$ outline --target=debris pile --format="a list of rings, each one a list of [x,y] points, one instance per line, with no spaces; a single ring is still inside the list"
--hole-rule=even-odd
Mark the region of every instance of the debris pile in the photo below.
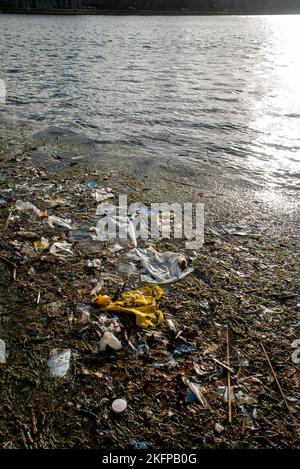
[[[299,307],[296,288],[298,275],[291,247],[274,240],[266,242],[259,227],[245,222],[216,223],[207,228],[205,245],[195,253],[184,253],[176,241],[160,239],[154,244],[136,239],[133,223],[126,242],[101,237],[96,225],[107,201],[113,202],[123,189],[114,184],[113,177],[97,173],[88,174],[78,167],[63,173],[48,172],[31,164],[30,158],[21,154],[14,159],[0,161],[0,272],[1,276],[0,345],[1,394],[0,447],[51,448],[61,447],[180,448],[250,447],[263,448],[299,446],[300,369],[291,359],[294,349],[290,346],[299,331]],[[119,229],[132,221],[109,216]]]

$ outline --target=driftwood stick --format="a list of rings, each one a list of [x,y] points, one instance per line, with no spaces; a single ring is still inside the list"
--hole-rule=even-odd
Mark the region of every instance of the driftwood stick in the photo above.
[[[227,373],[227,381],[228,385],[227,389],[228,399],[228,419],[229,423],[232,423],[232,409],[231,390],[231,384],[230,365],[230,350],[229,333],[229,329],[227,324],[226,330],[227,350],[227,368],[228,366]]]
[[[274,378],[281,394],[285,404],[290,414],[291,412],[291,411],[286,398],[276,373],[273,367],[267,352],[262,342],[260,342],[261,347],[266,358],[268,362],[270,368],[272,372]]]
[[[12,276],[13,280],[16,280],[16,272],[17,268],[16,264],[11,261],[4,256],[0,255],[0,259],[7,263],[8,265],[12,267]]]
[[[212,358],[212,360],[220,365],[227,370],[228,370],[232,373],[234,373],[234,370],[230,367],[224,363],[215,358]]]

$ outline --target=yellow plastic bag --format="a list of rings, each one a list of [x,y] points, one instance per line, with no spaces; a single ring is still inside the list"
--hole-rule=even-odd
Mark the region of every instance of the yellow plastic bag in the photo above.
[[[159,325],[163,320],[164,317],[162,311],[157,309],[156,301],[160,299],[164,293],[160,287],[156,286],[146,286],[138,289],[129,291],[121,294],[120,299],[112,302],[111,297],[104,295],[100,295],[95,299],[94,304],[99,305],[102,311],[124,312],[130,314],[134,314],[136,317],[136,324],[142,328],[146,328],[150,326],[155,327]]]

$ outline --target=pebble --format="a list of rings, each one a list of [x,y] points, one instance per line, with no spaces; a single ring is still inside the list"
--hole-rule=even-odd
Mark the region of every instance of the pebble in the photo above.
[[[224,428],[221,424],[217,423],[215,425],[215,429],[218,433],[222,433],[224,430]]]
[[[118,414],[122,413],[126,410],[127,406],[127,401],[123,399],[117,399],[113,401],[112,405],[112,409],[114,413]]]

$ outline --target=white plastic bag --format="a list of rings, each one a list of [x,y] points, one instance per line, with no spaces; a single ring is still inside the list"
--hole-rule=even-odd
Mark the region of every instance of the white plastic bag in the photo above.
[[[114,198],[114,195],[110,192],[109,192],[104,188],[100,189],[95,189],[92,193],[93,198],[98,202],[101,202],[108,199],[113,198]]]
[[[17,200],[16,203],[16,209],[20,211],[25,211],[25,212],[29,211],[33,211],[39,216],[40,216],[42,212],[36,206],[30,202],[24,202],[20,200]]]
[[[53,228],[56,226],[60,226],[70,230],[71,228],[71,219],[67,219],[65,220],[56,216],[51,216],[53,215],[49,216],[47,220],[50,227],[51,226]]]
[[[52,245],[50,248],[50,253],[56,256],[61,257],[66,257],[74,254],[71,248],[72,248],[72,244],[68,243],[65,241],[61,242],[57,242],[53,244]]]
[[[139,259],[144,272],[141,276],[141,281],[148,283],[171,284],[183,278],[192,272],[193,268],[187,267],[187,260],[181,253],[169,252],[159,253],[152,246],[144,249],[132,249],[127,256],[137,260]]]
[[[112,332],[106,331],[100,341],[100,350],[102,351],[106,350],[106,347],[109,346],[114,350],[118,350],[122,349],[122,345],[120,341],[116,338]]]
[[[69,349],[53,349],[50,353],[50,355],[48,360],[48,364],[52,376],[61,378],[65,376],[69,370],[71,354],[71,350]]]

